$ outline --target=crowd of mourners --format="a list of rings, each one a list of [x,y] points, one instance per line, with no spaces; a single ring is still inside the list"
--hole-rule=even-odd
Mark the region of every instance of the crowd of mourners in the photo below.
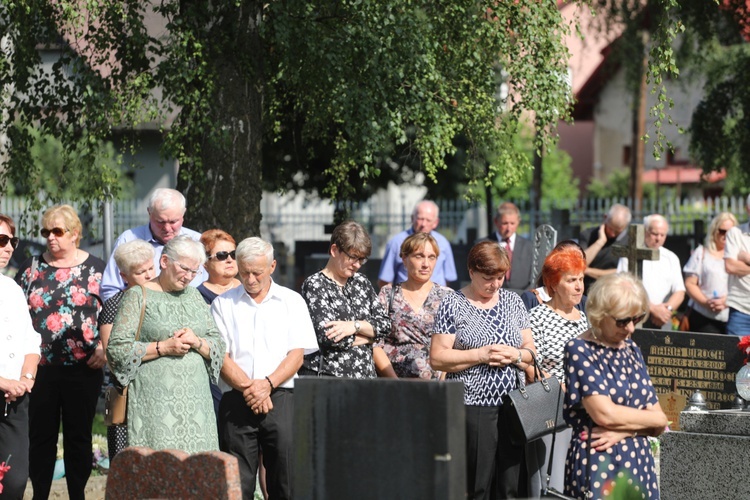
[[[372,253],[372,241],[363,226],[350,220],[333,229],[325,267],[305,279],[300,294],[273,281],[276,264],[272,244],[256,236],[239,241],[218,228],[200,234],[184,227],[185,199],[178,191],[158,188],[148,202],[149,223],[121,234],[107,263],[81,249],[82,224],[75,210],[67,205],[52,206],[43,213],[40,233],[48,245],[45,252],[22,263],[14,280],[0,274],[0,388],[4,410],[0,422],[0,460],[11,457],[2,485],[2,498],[21,498],[30,478],[35,500],[49,497],[57,453],[58,433],[62,427],[65,474],[70,499],[82,499],[91,470],[92,426],[105,372],[111,384],[128,388],[127,422],[108,428],[110,460],[127,445],[192,453],[221,450],[237,457],[244,498],[253,498],[258,477],[266,498],[293,498],[293,381],[299,376],[363,378],[383,377],[462,381],[466,414],[467,489],[469,498],[538,498],[545,490],[551,456],[551,486],[574,498],[605,498],[622,477],[644,498],[659,498],[649,438],[664,431],[666,423],[639,348],[629,338],[638,324],[664,325],[687,287],[693,324],[727,331],[727,273],[713,262],[722,259],[728,232],[737,222],[723,213],[711,223],[708,238],[685,267],[685,284],[659,282],[658,298],[608,253],[631,223],[628,208],[614,205],[602,225],[577,241],[562,241],[546,257],[537,283],[531,284],[529,243],[516,233],[521,215],[513,204],[501,204],[495,217],[496,233],[472,246],[466,262],[470,280],[455,290],[446,286],[458,280],[450,243],[437,232],[439,210],[433,202],[421,201],[413,211],[412,226],[389,241],[379,274],[379,292],[360,270]],[[569,427],[545,438],[520,446],[510,441],[502,397],[533,377],[535,357],[545,376],[556,377],[564,388],[564,417]],[[0,214],[0,268],[6,267],[19,241],[13,219]],[[660,248],[666,234],[665,219],[653,215],[646,223],[647,245]],[[743,258],[742,248],[731,257]]]

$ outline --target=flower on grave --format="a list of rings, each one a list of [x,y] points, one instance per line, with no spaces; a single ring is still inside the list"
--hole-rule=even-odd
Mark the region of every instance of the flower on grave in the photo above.
[[[747,364],[750,357],[750,334],[741,338],[740,342],[738,343],[738,347],[743,353],[745,357],[744,364]]]
[[[2,494],[3,490],[3,488],[2,481],[5,475],[10,469],[11,468],[6,462],[2,462],[1,464],[0,462],[0,494]]]

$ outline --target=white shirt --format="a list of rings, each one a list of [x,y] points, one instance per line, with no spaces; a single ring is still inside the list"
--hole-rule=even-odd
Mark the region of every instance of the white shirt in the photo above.
[[[252,379],[261,379],[273,373],[292,349],[304,349],[304,354],[315,353],[318,349],[317,340],[307,306],[302,296],[292,290],[272,282],[269,292],[260,304],[256,303],[241,285],[217,297],[211,305],[211,311],[227,347],[227,355]],[[278,386],[280,387],[293,388],[295,375]],[[232,388],[222,380],[219,385],[225,393]]]
[[[671,251],[662,246],[659,249],[660,257],[658,261],[646,260],[643,261],[643,285],[647,292],[650,302],[654,304],[664,303],[673,293],[680,291],[685,291],[679,258]],[[628,272],[628,258],[623,257],[618,260],[617,272]]]
[[[26,355],[31,354],[40,355],[41,336],[33,328],[27,302],[22,289],[17,283],[8,277],[0,274],[0,376],[7,379],[20,380],[21,372]]]
[[[500,233],[496,231],[496,237],[498,242],[500,242],[501,247],[506,248],[507,248],[509,245],[511,253],[514,249],[516,240],[516,235],[515,231],[510,237],[508,242],[507,243]]]
[[[733,274],[729,274],[728,285],[728,294],[726,302],[727,306],[734,308],[745,314],[750,314],[750,275],[742,277]],[[727,233],[724,254],[724,259],[736,259],[741,251],[750,252],[750,233],[741,231],[738,227],[733,227]]]

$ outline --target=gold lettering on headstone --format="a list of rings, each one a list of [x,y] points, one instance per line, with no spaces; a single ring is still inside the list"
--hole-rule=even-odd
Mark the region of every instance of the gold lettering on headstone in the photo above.
[[[671,337],[665,336],[663,345],[650,345],[645,357],[652,382],[659,395],[660,402],[673,426],[678,422],[680,412],[684,406],[681,398],[689,397],[697,388],[702,391],[710,409],[718,409],[721,403],[733,401],[733,394],[727,392],[726,386],[735,382],[735,372],[727,370],[727,364],[724,350],[714,349],[696,348],[695,339],[690,339],[690,347],[681,347],[673,345]],[[668,411],[667,405],[674,409],[675,413]],[[674,384],[678,387],[677,391],[671,391]]]

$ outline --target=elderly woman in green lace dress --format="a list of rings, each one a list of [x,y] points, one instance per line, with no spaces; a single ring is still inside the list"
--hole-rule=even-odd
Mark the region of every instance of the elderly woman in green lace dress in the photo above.
[[[128,385],[128,440],[130,446],[142,446],[154,449],[178,449],[191,453],[218,450],[217,428],[208,381],[217,382],[226,348],[207,306],[198,291],[189,284],[206,260],[204,246],[188,237],[178,236],[168,242],[159,261],[160,275],[140,287],[134,287],[125,292],[114,324],[107,349],[107,354],[113,373],[121,384]],[[145,293],[146,307],[139,338],[135,340]]]

